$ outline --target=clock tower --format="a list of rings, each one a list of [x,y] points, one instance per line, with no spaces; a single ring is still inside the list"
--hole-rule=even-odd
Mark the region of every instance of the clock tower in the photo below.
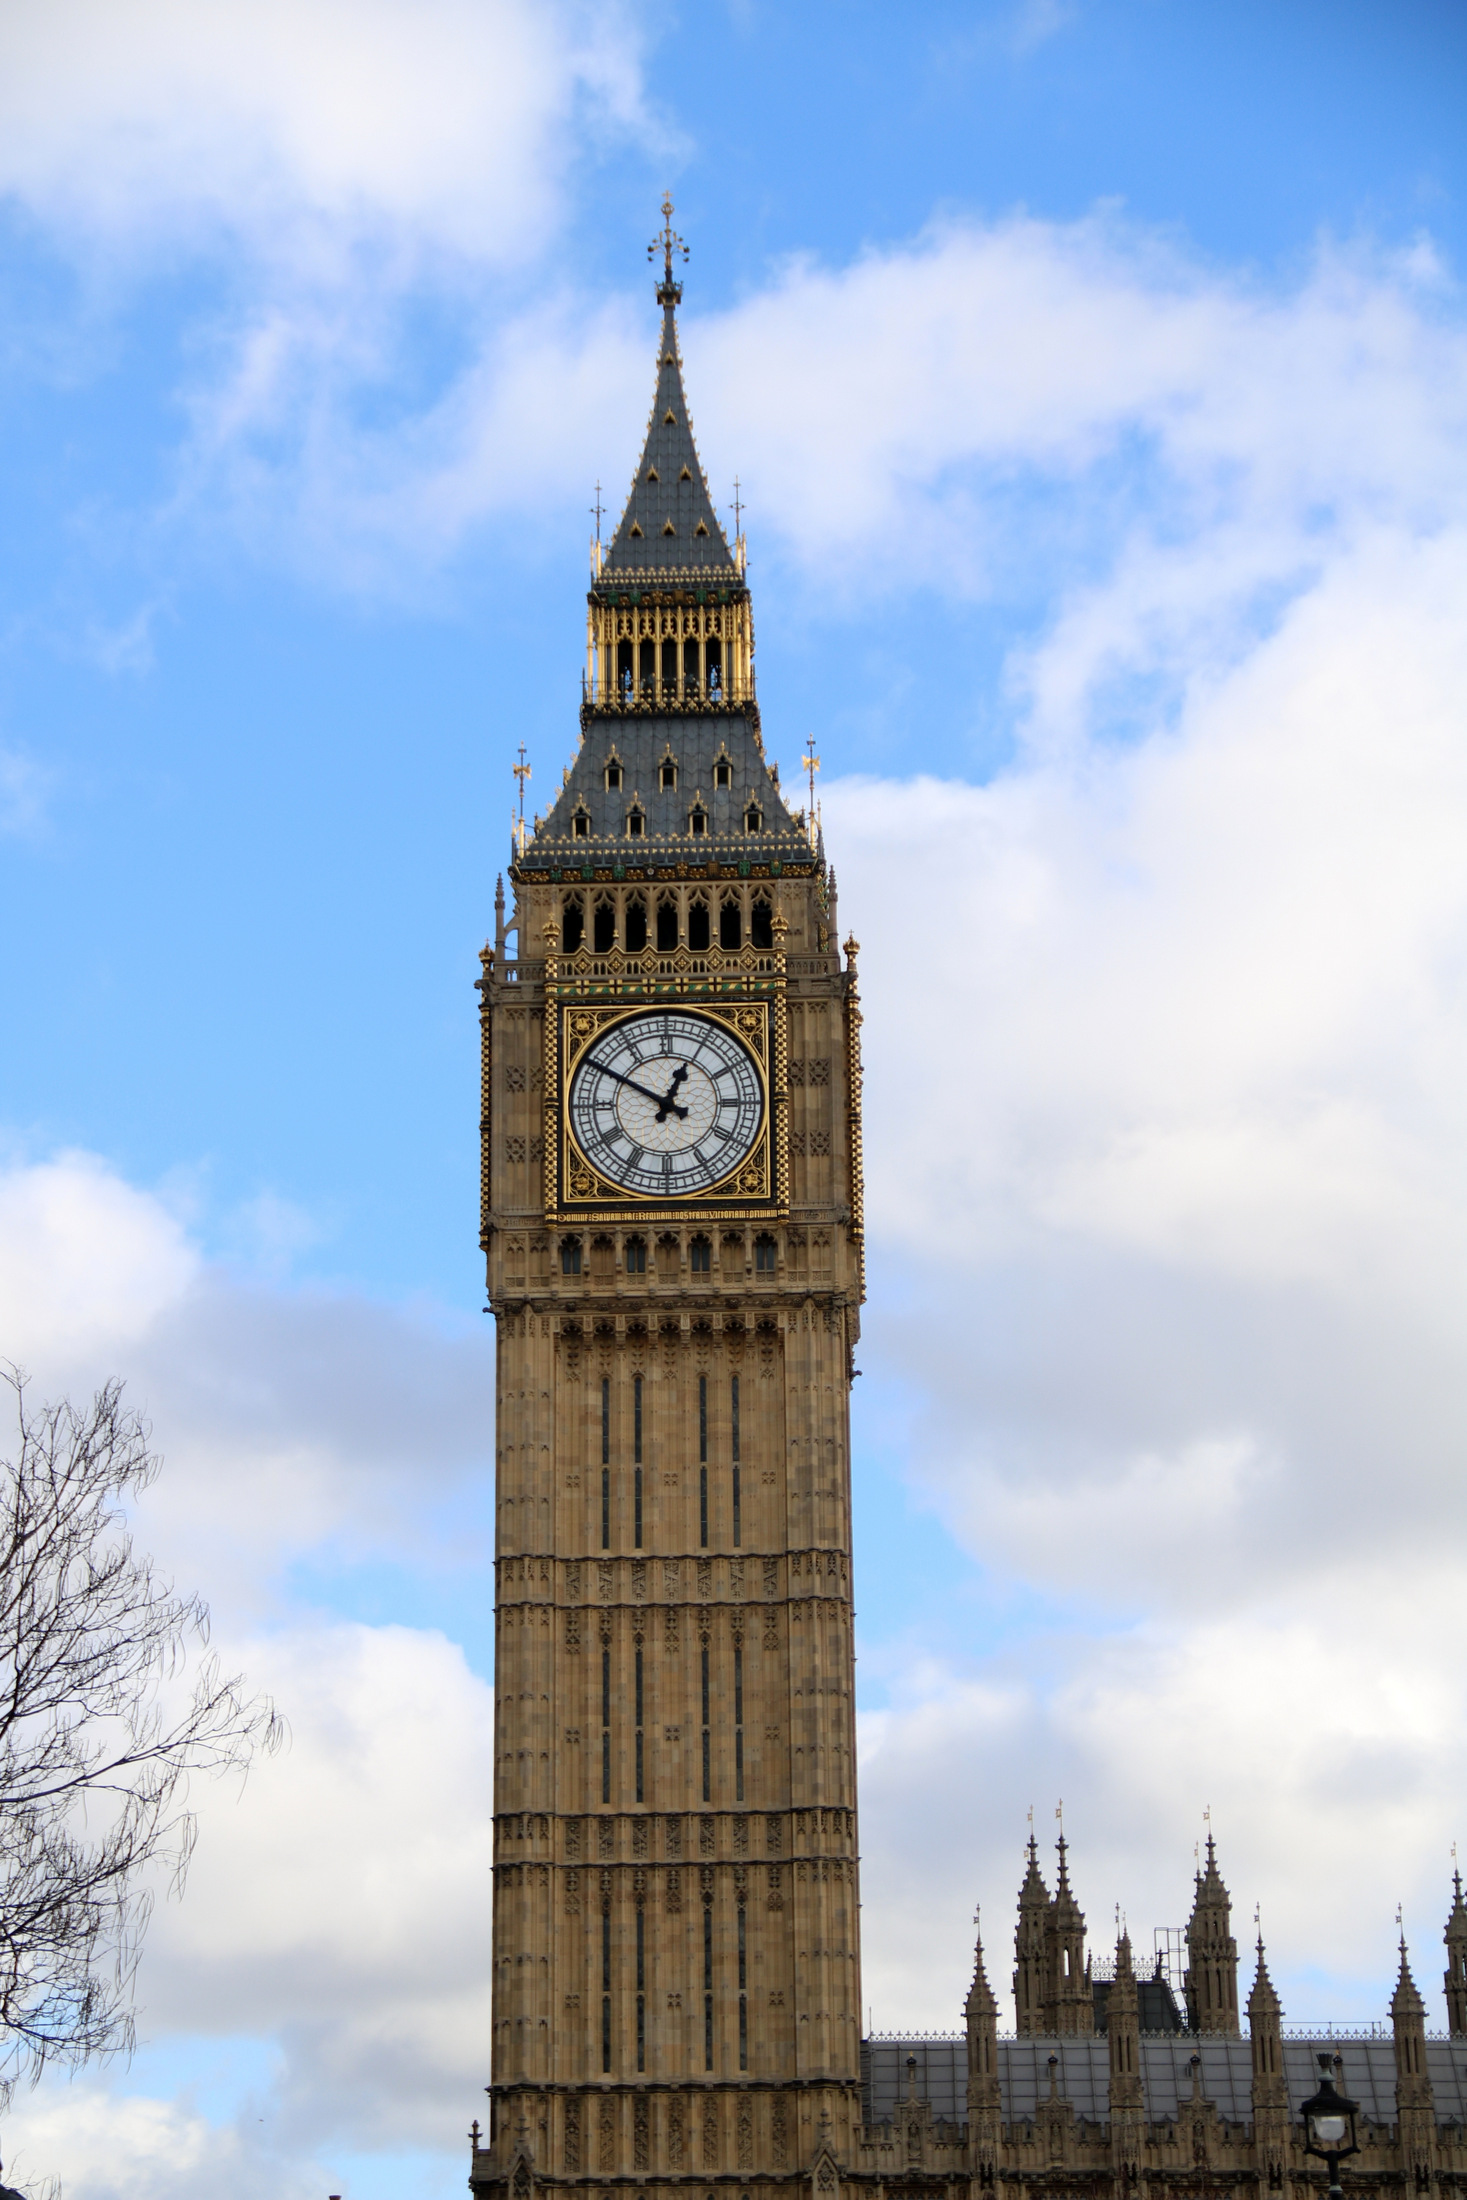
[[[789,807],[762,737],[744,539],[727,540],[709,495],[687,413],[677,330],[676,238],[665,201],[655,394],[641,458],[614,539],[594,550],[579,742],[553,806],[514,838],[511,910],[500,892],[482,994],[482,1240],[497,1338],[493,2018],[490,2128],[476,2132],[470,2183],[479,2200],[528,2200],[536,2188],[646,2192],[674,2182],[761,2199],[834,2187],[858,2140],[860,2003],[852,1645],[849,1393],[862,1287],[859,1028],[854,941],[838,951],[834,884],[813,814]]]

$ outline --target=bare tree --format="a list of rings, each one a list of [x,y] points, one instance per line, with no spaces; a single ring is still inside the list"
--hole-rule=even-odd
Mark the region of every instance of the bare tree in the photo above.
[[[244,1695],[241,1675],[226,1677],[208,1648],[208,1609],[200,1596],[181,1596],[134,1547],[123,1509],[160,1471],[144,1422],[122,1408],[122,1384],[110,1381],[83,1412],[64,1402],[31,1413],[19,1371],[0,1368],[14,1395],[18,1433],[16,1457],[0,1466],[0,2105],[21,2076],[37,2077],[51,2060],[74,2066],[133,2045],[132,1987],[155,1884],[167,1873],[180,1890],[195,1838],[187,1788],[193,1772],[244,1771],[257,1750],[278,1748],[283,1728],[269,1699]]]

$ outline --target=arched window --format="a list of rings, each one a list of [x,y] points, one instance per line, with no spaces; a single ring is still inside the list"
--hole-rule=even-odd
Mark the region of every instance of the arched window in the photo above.
[[[564,954],[575,953],[581,945],[584,934],[584,911],[580,896],[567,895],[562,906],[561,949]]]
[[[742,913],[738,899],[728,898],[721,904],[719,922],[719,946],[725,950],[738,950],[742,944]]]
[[[630,1275],[642,1275],[646,1274],[647,1248],[645,1239],[639,1236],[634,1236],[626,1239],[624,1247],[624,1262],[625,1272]]]
[[[718,637],[710,637],[706,645],[706,668],[707,689],[710,700],[720,699],[723,693],[721,642]]]
[[[675,790],[677,785],[677,768],[676,761],[670,757],[665,757],[659,768],[659,784],[663,791]]]
[[[684,640],[683,655],[683,674],[685,695],[696,698],[700,688],[699,669],[699,646],[696,637],[689,637]]]
[[[691,1240],[689,1250],[691,1271],[695,1274],[707,1274],[711,1272],[711,1242],[706,1236],[698,1235]]]
[[[632,698],[634,686],[634,649],[632,641],[624,638],[619,641],[617,647],[617,690],[619,698],[624,702],[629,702]]]
[[[752,904],[750,916],[750,943],[757,949],[768,949],[773,947],[772,911],[770,903],[763,899],[756,899]]]
[[[710,945],[710,917],[707,903],[700,899],[688,904],[688,947],[694,951],[706,951]]]
[[[678,911],[675,897],[665,896],[658,901],[656,916],[656,947],[659,952],[669,952],[677,949],[679,932]]]
[[[707,812],[699,805],[695,805],[690,814],[689,824],[691,833],[696,836],[704,835],[707,831]]]
[[[751,804],[745,813],[744,824],[747,833],[754,834],[762,831],[762,814],[757,805]]]
[[[676,692],[678,673],[678,646],[675,638],[669,637],[663,640],[661,652],[662,668],[662,682],[665,693],[670,695]]]
[[[562,1238],[560,1249],[562,1274],[568,1276],[579,1276],[582,1271],[582,1244],[579,1237]]]
[[[593,951],[603,955],[614,948],[616,939],[616,914],[614,905],[607,897],[602,897],[595,905],[593,915]]]
[[[639,894],[628,899],[625,915],[625,945],[628,953],[640,953],[647,946],[647,908],[643,898]]]
[[[639,658],[639,684],[643,697],[650,700],[654,691],[656,672],[656,643],[650,639],[645,639],[640,643]]]
[[[638,807],[634,806],[628,813],[627,820],[627,832],[630,837],[644,837],[645,813]]]
[[[766,1232],[755,1239],[755,1273],[774,1274],[776,1267],[776,1240]]]

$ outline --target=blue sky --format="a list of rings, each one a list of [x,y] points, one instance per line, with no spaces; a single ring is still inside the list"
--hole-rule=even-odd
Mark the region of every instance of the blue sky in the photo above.
[[[871,1081],[872,1289],[856,1404],[868,1997],[888,2024],[949,2021],[976,1895],[1006,1924],[1027,1806],[1065,1794],[1082,1900],[1177,1923],[1202,1807],[1211,1802],[1240,1905],[1278,1919],[1276,1978],[1345,2015],[1379,2010],[1395,1901],[1434,1940],[1461,1799],[1458,1651],[1462,1140],[1464,400],[1467,15],[1453,6],[1073,4],[528,9],[518,0],[201,7],[192,0],[15,7],[0,31],[0,925],[13,948],[0,1123],[0,1315],[43,1385],[127,1374],[170,1457],[149,1528],[294,1717],[292,1766],[207,1811],[194,1893],[153,1930],[145,2059],[24,2111],[31,2171],[59,2147],[80,2200],[197,2158],[233,2190],[451,2191],[484,2052],[483,1976],[455,1921],[478,1903],[486,1790],[461,1742],[485,1716],[490,1374],[476,1233],[476,976],[523,740],[545,803],[574,744],[592,485],[618,509],[644,422],[656,325],[645,253],[665,187],[692,248],[682,326],[689,394],[715,499],[745,485],[766,735],[788,778],[813,731],[844,916],[862,936]],[[291,1870],[288,1830],[342,1822],[362,1837],[330,1927],[279,1900],[263,1969],[230,1941],[230,1891]],[[422,1691],[459,1766],[400,1824],[348,1744],[373,1703]],[[350,1954],[349,1893],[400,1870],[403,1938]],[[1296,1749],[1297,1710],[1323,1700],[1335,1748]],[[917,1793],[934,1827],[918,1879],[903,1831]],[[1356,1921],[1329,1958],[1332,1902]],[[1337,1611],[1372,1616],[1343,1651]]]

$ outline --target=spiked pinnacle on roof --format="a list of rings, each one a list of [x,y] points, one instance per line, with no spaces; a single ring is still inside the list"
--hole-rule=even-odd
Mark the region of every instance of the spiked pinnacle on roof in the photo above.
[[[656,294],[663,311],[657,381],[643,452],[622,517],[601,568],[601,579],[690,571],[736,584],[739,571],[715,512],[695,444],[684,391],[676,325],[676,309],[682,298],[682,285],[673,276],[674,253],[689,250],[671,226],[672,201],[663,198],[664,229],[649,249],[649,257],[661,246],[666,266]]]

